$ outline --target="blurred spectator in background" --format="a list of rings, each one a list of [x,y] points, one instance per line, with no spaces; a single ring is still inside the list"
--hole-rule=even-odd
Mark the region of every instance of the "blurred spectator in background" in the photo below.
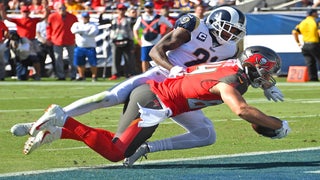
[[[147,1],[144,5],[144,8],[145,12],[140,16],[138,18],[134,26],[133,30],[134,36],[138,41],[141,47],[141,51],[142,71],[143,72],[147,71],[149,67],[149,62],[152,61],[151,56],[150,58],[149,53],[151,49],[161,38],[160,30],[160,26],[161,24],[165,24],[168,28],[172,28],[173,26],[167,19],[167,18],[161,15],[157,14],[153,11],[154,6],[152,2]],[[139,29],[142,28],[143,30],[143,34],[140,39],[139,34]]]
[[[302,55],[304,56],[306,65],[307,65],[308,69],[309,80],[312,81],[319,81],[318,78],[318,71],[317,60],[320,64],[320,42],[319,37],[320,33],[319,26],[316,20],[318,18],[318,14],[316,9],[309,9],[307,12],[307,17],[298,24],[292,32],[294,38],[298,45],[298,46],[302,48]],[[299,34],[301,34],[304,42],[302,44],[299,39]]]
[[[204,3],[200,3],[194,6],[196,7],[194,8],[195,12],[194,11],[195,16],[201,19],[204,19],[205,15],[204,15],[207,9],[207,4]]]
[[[175,0],[174,8],[176,8],[180,10],[179,14],[179,18],[180,17],[185,14],[190,12],[190,10],[194,8],[194,2],[193,2],[189,0]]]
[[[14,13],[18,13],[20,9],[21,4],[19,0],[10,0],[8,3],[8,8],[4,10],[14,11]]]
[[[154,9],[159,13],[164,6],[165,6],[169,9],[173,8],[174,4],[174,1],[172,0],[155,0],[153,1],[154,5]]]
[[[44,16],[43,14],[41,18],[33,18],[29,16],[30,12],[28,6],[22,6],[20,12],[21,10],[22,17],[11,18],[7,17],[6,11],[2,8],[1,9],[1,14],[3,18],[11,22],[15,23],[17,28],[17,32],[20,37],[25,37],[32,41],[35,40],[36,32],[36,24],[44,20],[48,16],[49,12],[46,10]]]
[[[32,0],[32,4],[28,6],[29,10],[31,15],[35,15],[44,14],[45,12],[45,8],[42,4],[42,0]]]
[[[85,9],[82,5],[83,4],[76,2],[78,1],[72,0],[66,0],[65,3],[65,4],[67,11],[68,12],[74,15],[76,15],[81,11]]]
[[[39,50],[38,56],[40,60],[41,66],[41,76],[43,77],[50,76],[50,74],[55,74],[55,56],[54,58],[53,48],[52,44],[47,43],[47,38],[46,31],[48,23],[48,18],[45,18],[44,20],[36,24],[36,38],[39,46],[40,52]],[[52,69],[52,71],[47,74],[45,68],[47,56],[48,54],[51,59]]]
[[[140,61],[141,53],[141,47],[138,42],[137,39],[133,38],[134,44],[134,49],[133,58],[135,61],[135,70],[136,74],[140,74],[142,72],[141,67],[141,59]],[[132,5],[128,8],[127,13],[127,14],[130,19],[131,23],[131,27],[133,30],[133,27],[136,22],[137,18],[139,15],[138,6],[132,6]],[[142,28],[141,30],[140,28],[139,37],[141,37],[142,32]]]
[[[47,42],[48,46],[53,45],[53,49],[55,57],[55,69],[57,80],[66,80],[66,76],[64,68],[63,53],[63,48],[66,48],[68,52],[68,62],[71,68],[70,77],[72,81],[76,79],[77,68],[73,64],[73,59],[75,43],[75,36],[70,30],[71,26],[78,21],[76,16],[66,11],[66,6],[62,3],[57,3],[56,7],[57,12],[50,14],[48,18],[48,24],[46,34],[47,32]]]
[[[90,65],[91,72],[92,82],[96,82],[97,80],[97,68],[96,45],[95,37],[99,32],[98,27],[95,23],[91,22],[90,21],[90,16],[88,12],[83,12],[81,15],[81,19],[82,21],[74,23],[71,28],[71,32],[75,34],[76,48],[75,46],[74,55],[74,65],[77,66],[79,76],[77,80],[80,81],[85,80],[85,78],[86,58],[87,58]]]
[[[313,2],[309,0],[302,0],[300,1],[295,4],[295,7],[309,7],[313,6]]]
[[[94,10],[92,6],[91,7],[91,2],[89,1],[87,1],[83,3],[84,11],[85,11],[89,12]]]
[[[40,49],[38,45],[38,41],[36,39],[36,24],[40,22],[47,18],[49,12],[46,8],[42,9],[44,10],[44,14],[41,15],[41,17],[30,17],[30,10],[28,6],[22,6],[20,12],[21,10],[22,17],[11,17],[13,18],[7,17],[7,15],[6,10],[2,9],[1,12],[2,17],[7,20],[16,24],[18,36],[22,38],[27,38],[32,42],[36,52],[40,57]],[[44,70],[44,62],[41,58],[42,69]]]
[[[87,1],[91,3],[91,7],[95,10],[97,10],[102,7],[105,6],[105,0],[89,0],[91,1]]]
[[[117,14],[115,18],[111,20],[111,28],[110,37],[112,41],[112,66],[111,70],[112,76],[108,80],[115,80],[121,76],[121,72],[123,72],[126,77],[131,77],[129,76],[135,75],[135,62],[133,54],[134,51],[133,46],[133,34],[131,18],[126,16],[127,7],[122,3],[118,3],[116,10]],[[99,20],[100,24],[110,23],[110,20],[103,21],[101,13]],[[124,70],[122,71],[121,60],[122,62],[122,56],[125,62],[124,66]]]
[[[12,31],[14,32],[10,32],[9,39],[10,39],[9,46],[11,54],[11,59],[13,59],[15,67],[13,66],[16,70],[16,73],[18,80],[27,80],[29,79],[29,75],[28,66],[33,66],[36,72],[33,76],[34,81],[35,80],[40,80],[40,72],[41,72],[40,68],[40,64],[34,45],[29,39],[24,37],[20,37],[16,31]]]
[[[160,10],[160,13],[159,14],[167,18],[168,21],[173,25],[174,25],[177,19],[174,17],[170,16],[169,6],[163,5]],[[163,36],[173,29],[174,28],[170,28],[165,24],[160,24],[160,34]]]
[[[7,43],[6,45],[5,41],[8,37],[9,30],[8,28],[2,20],[0,20],[0,81],[4,81],[6,76],[6,72],[5,70],[6,62],[9,61],[5,59],[5,54],[4,56],[6,49],[7,51]]]
[[[52,13],[50,12],[54,10],[53,4],[53,1],[51,0],[42,0],[41,2],[42,6],[46,8],[47,10],[48,8],[49,13]]]

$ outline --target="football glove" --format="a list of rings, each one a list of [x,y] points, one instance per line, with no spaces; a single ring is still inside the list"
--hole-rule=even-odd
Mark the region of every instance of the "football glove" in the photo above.
[[[275,86],[271,86],[270,88],[264,89],[264,94],[269,101],[272,99],[274,102],[283,101],[284,101],[284,96],[280,90],[281,89],[279,89]]]
[[[179,66],[175,66],[171,68],[168,76],[170,78],[174,78],[178,76],[182,76],[185,72],[185,69],[183,67]]]
[[[275,130],[276,136],[272,137],[272,139],[278,139],[286,137],[291,130],[289,126],[287,121],[282,121],[282,127],[279,129]]]

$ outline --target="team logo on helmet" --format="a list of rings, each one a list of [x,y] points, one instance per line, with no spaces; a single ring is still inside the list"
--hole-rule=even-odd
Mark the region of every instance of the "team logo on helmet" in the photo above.
[[[269,61],[263,56],[259,54],[255,54],[253,55],[255,58],[256,64],[259,64],[261,68],[263,68],[269,71],[274,65],[276,63],[272,61]]]

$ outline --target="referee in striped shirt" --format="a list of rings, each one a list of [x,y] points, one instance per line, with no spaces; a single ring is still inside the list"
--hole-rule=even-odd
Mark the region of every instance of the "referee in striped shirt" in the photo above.
[[[318,60],[320,64],[320,46],[319,39],[320,31],[318,21],[317,23],[318,14],[316,9],[309,9],[307,12],[307,17],[299,23],[296,27],[292,32],[292,34],[299,47],[302,47],[302,53],[305,59],[305,62],[308,68],[309,81],[319,81],[318,79],[318,75],[317,60]],[[300,42],[298,35],[300,34],[302,35],[303,43]]]

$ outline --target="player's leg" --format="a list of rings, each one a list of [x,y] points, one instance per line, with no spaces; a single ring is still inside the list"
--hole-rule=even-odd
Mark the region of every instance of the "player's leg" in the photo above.
[[[133,165],[136,160],[150,152],[154,152],[168,150],[186,149],[210,145],[214,143],[216,139],[216,135],[213,124],[212,124],[211,120],[204,116],[203,112],[200,110],[196,111],[193,111],[181,114],[172,118],[176,122],[181,126],[187,130],[187,133],[182,134],[177,136],[156,141],[145,143],[141,145],[133,155],[125,159],[124,166],[129,167]]]
[[[212,124],[211,120],[204,116],[203,112],[200,110],[192,111],[181,114],[172,118],[176,122],[181,126],[187,130],[187,133],[186,133],[173,137],[147,143],[151,153],[152,152],[167,150],[185,149],[204,146],[210,145],[214,143],[216,139],[216,135],[213,124]]]
[[[112,141],[115,133],[106,130],[95,128],[90,127],[83,124],[77,121],[71,117],[68,117],[65,121],[63,127],[57,127],[53,124],[45,129],[41,131],[34,137],[30,137],[25,144],[24,149],[24,154],[29,154],[42,145],[53,142],[54,140],[63,139],[70,139],[84,142],[88,146],[102,156],[111,161],[116,162],[124,159],[123,153],[124,151],[119,150],[117,146],[114,145]]]
[[[161,105],[155,94],[151,91],[149,85],[147,84],[143,84],[132,91],[129,98],[131,100],[126,103],[126,104],[124,113],[120,119],[119,121],[118,128],[116,132],[116,136],[121,136],[121,135],[127,128],[130,124],[132,119],[136,119],[136,118],[140,117],[139,108],[138,103],[143,107],[155,109],[162,109]]]
[[[38,134],[34,137],[29,138],[24,149],[25,155],[30,153],[43,144],[51,142],[57,139],[72,139],[82,141],[92,149],[108,160],[115,162],[119,161],[133,154],[139,146],[151,136],[157,127],[157,125],[150,127],[143,127],[145,128],[138,127],[138,123],[140,120],[138,111],[137,103],[140,98],[138,95],[137,98],[134,90],[131,98],[134,102],[134,104],[127,103],[127,108],[124,112],[124,116],[121,118],[130,118],[123,121],[131,123],[121,135],[115,137],[113,133],[102,129],[92,128],[81,123],[70,117],[66,117],[59,106],[54,105],[47,111],[52,113],[50,120],[39,120],[34,123],[33,129],[39,130]],[[140,103],[145,105],[145,102],[153,102],[155,101],[147,96],[145,97],[147,98],[141,99]],[[126,110],[136,109],[134,113]],[[144,89],[141,88],[137,88],[137,92]],[[143,85],[145,91],[148,85]],[[55,126],[63,126],[63,128],[58,128]],[[56,133],[58,130],[63,132]],[[54,131],[51,129],[59,129]],[[149,93],[152,94],[152,93],[149,89]],[[154,94],[152,95],[156,98]]]
[[[105,91],[91,96],[80,99],[70,104],[63,108],[66,115],[71,116],[78,116],[92,111],[98,109],[106,107],[110,107],[119,104],[124,103],[131,92],[134,88],[144,83],[148,80],[154,80],[159,82],[163,81],[166,77],[167,71],[163,70],[158,67],[155,67],[142,74],[133,77],[115,86],[111,89],[109,91]],[[14,125],[11,129],[12,133],[17,136],[22,136],[27,135],[30,130],[32,123],[22,123]],[[44,119],[42,120],[48,119],[51,114],[49,113],[45,113],[38,119]],[[128,124],[124,126],[127,127]]]
[[[120,104],[125,102],[127,98],[133,89],[149,80],[163,81],[166,77],[163,71],[158,68],[159,67],[155,67],[142,74],[133,77],[115,86],[109,90],[87,97],[80,99],[70,104],[63,108],[67,115],[72,116],[78,116],[92,111],[100,108],[109,107]]]

